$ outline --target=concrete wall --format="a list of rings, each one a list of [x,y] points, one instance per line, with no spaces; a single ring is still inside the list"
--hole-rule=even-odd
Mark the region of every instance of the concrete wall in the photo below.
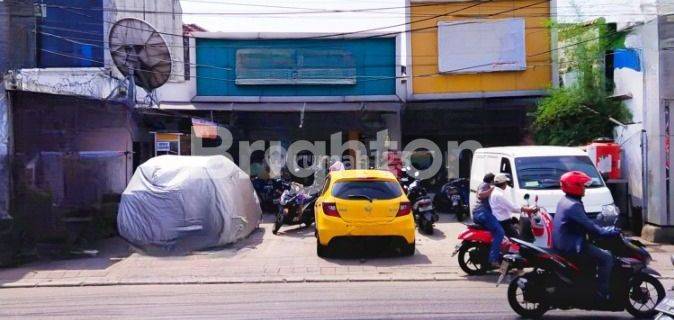
[[[614,95],[628,97],[624,103],[631,113],[633,123],[624,127],[616,127],[615,132],[616,142],[620,144],[623,150],[622,159],[622,177],[628,180],[629,193],[632,199],[632,205],[636,207],[646,207],[646,201],[644,197],[643,170],[643,163],[642,132],[644,128],[644,114],[645,97],[644,84],[646,72],[643,41],[644,33],[644,28],[637,28],[627,36],[625,46],[637,54],[639,68],[617,65],[614,71],[614,80],[615,86]]]
[[[192,100],[197,94],[197,75],[196,60],[197,62],[196,53],[196,46],[195,39],[191,37],[189,44],[189,52],[190,56],[189,58],[191,71],[189,80],[181,81],[170,81],[156,90],[160,102],[187,102]],[[138,98],[142,100],[142,97]]]
[[[674,75],[672,71],[674,67],[674,14],[658,16],[658,38],[660,63],[659,68],[659,85],[660,91],[659,112],[657,123],[654,118],[649,127],[649,139],[651,135],[655,139],[649,144],[649,148],[659,152],[661,161],[657,167],[649,168],[654,174],[652,186],[659,189],[653,189],[653,195],[658,197],[657,202],[661,205],[658,206],[657,219],[652,223],[667,226],[674,226],[674,217],[672,217],[674,210],[674,185],[671,178],[674,172],[671,168],[672,155],[671,144],[671,138],[674,131]],[[649,107],[649,111],[654,110]]]
[[[4,85],[4,81],[0,81],[0,171],[0,218],[6,218],[9,214],[9,191],[10,183],[8,167],[8,163],[9,144],[7,132],[8,128],[7,116],[8,108],[8,103]],[[4,75],[8,67],[9,35],[9,19],[0,19],[0,75]],[[0,2],[0,17],[5,17],[9,15],[8,4]]]
[[[0,1],[0,80],[8,70],[24,67],[33,67],[35,63],[35,36],[33,32],[35,24],[33,3],[29,1],[13,0]],[[9,119],[10,110],[8,97],[5,91],[4,81],[0,81],[0,219],[4,217],[10,212],[10,205],[9,196],[11,187],[9,161],[9,155],[11,151],[11,137],[9,133],[11,126]]]

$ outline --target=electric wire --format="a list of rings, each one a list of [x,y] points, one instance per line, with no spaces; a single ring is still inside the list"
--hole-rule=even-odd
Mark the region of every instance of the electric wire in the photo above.
[[[366,33],[371,33],[374,31],[386,30],[398,27],[409,26],[418,23],[432,20],[470,9],[490,2],[495,0],[487,0],[487,2],[479,2],[460,9],[452,10],[430,17],[393,25],[371,28],[349,32],[331,33],[326,35],[305,37],[300,39],[326,39],[350,35],[354,35]],[[548,0],[544,0],[530,4],[513,8],[490,14],[485,15],[482,17],[491,17],[516,11],[549,2]],[[417,31],[413,29],[373,35],[364,38],[382,37],[394,35],[402,33],[409,33]],[[157,33],[164,35],[180,37],[185,37],[197,38],[192,36],[188,35],[157,31]],[[86,10],[86,9],[74,7],[60,6],[75,9]],[[436,28],[439,26],[432,27],[419,29],[422,30],[426,30]],[[122,26],[124,27],[134,29],[134,27],[128,26]],[[152,12],[145,11],[142,13],[150,13]],[[107,23],[115,23],[109,21]]]
[[[381,28],[389,28],[397,26],[408,25],[420,22],[431,20],[450,14],[466,10],[468,9],[486,3],[482,2],[457,10],[451,11],[440,15],[436,15],[431,18],[407,22],[405,24],[386,27]],[[546,1],[542,1],[527,5],[506,10],[490,14],[485,16],[494,16],[519,10],[548,2]],[[91,59],[79,57],[44,49],[40,49],[45,52],[55,54],[77,59],[83,58],[82,59],[102,64],[102,62]],[[367,32],[382,29],[380,28],[374,28],[359,31],[344,33],[340,33],[329,35],[331,38],[339,35],[346,35]],[[546,54],[562,48],[557,48],[534,54],[526,56],[531,57]],[[424,74],[420,75],[409,75],[404,77],[423,77],[437,75],[435,74]],[[428,29],[437,28],[437,26],[423,28],[412,30],[407,30],[404,32],[411,32]],[[231,68],[215,66],[209,66],[207,65],[203,67],[211,67],[228,70],[231,70]],[[50,35],[59,37],[65,40],[77,41],[66,37],[50,34]],[[213,80],[228,81],[234,81],[230,79],[219,79],[213,78]],[[376,78],[389,79],[394,77],[378,77]],[[476,68],[481,66],[472,66],[464,69]],[[172,62],[185,63],[182,61],[173,60]],[[384,35],[373,35],[372,37],[381,37]],[[581,42],[584,43],[594,40],[592,39]],[[189,64],[199,67],[199,64]],[[300,38],[303,39],[311,39],[316,37],[312,37],[310,38]],[[90,45],[92,44],[80,43],[84,45]],[[185,35],[175,35],[178,36],[185,37]],[[397,34],[401,32],[394,32],[393,34]],[[573,45],[574,44],[563,47],[565,48]],[[440,75],[445,73],[436,73]],[[398,76],[394,78],[402,78]],[[202,76],[195,76],[196,77],[204,77]],[[420,66],[417,63],[416,66]],[[455,72],[459,70],[449,72]]]
[[[440,7],[446,5],[446,3],[425,3],[413,4],[406,6],[380,7],[371,7],[355,9],[337,9],[315,8],[250,4],[242,3],[187,1],[184,2],[195,2],[211,4],[225,4],[239,6],[274,8],[298,10],[304,11],[283,11],[261,12],[220,12],[206,11],[202,12],[186,11],[183,10],[182,15],[210,15],[233,16],[287,15],[328,14],[361,13],[387,13],[382,11],[386,10],[405,9],[423,7]],[[97,11],[123,13],[135,13],[175,15],[175,11],[166,11],[135,9],[121,9],[105,7],[99,7],[87,8],[53,4],[44,4],[45,7],[61,9]],[[503,5],[499,6],[497,2],[509,2],[507,1],[491,1],[481,7],[494,9],[503,8],[509,8],[512,6]],[[658,15],[655,13],[651,14],[647,13],[625,12],[611,11],[610,15]],[[567,16],[596,16],[596,14],[583,14],[580,13]],[[545,10],[549,10],[549,6],[539,7],[532,6],[532,8],[539,8]],[[562,8],[574,8],[571,6],[556,6],[557,9]],[[404,17],[409,17],[413,15],[405,13]],[[390,12],[393,14],[400,14],[395,12]],[[417,14],[421,16],[425,14]]]

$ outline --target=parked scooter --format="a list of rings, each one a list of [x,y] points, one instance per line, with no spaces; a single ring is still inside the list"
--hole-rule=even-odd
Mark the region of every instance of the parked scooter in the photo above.
[[[514,278],[510,283],[507,293],[509,304],[514,311],[525,318],[533,318],[540,317],[550,309],[569,309],[576,308],[588,310],[613,311],[621,311],[626,310],[635,317],[644,318],[656,316],[656,307],[665,297],[665,289],[656,277],[660,274],[647,266],[652,259],[640,241],[627,239],[622,234],[608,238],[591,239],[596,246],[611,252],[614,257],[614,265],[611,276],[610,302],[599,303],[595,297],[597,290],[596,269],[594,265],[583,265],[578,261],[563,257],[552,250],[517,239],[511,239],[520,246],[519,253],[505,255],[501,269],[505,274],[512,264],[520,264],[524,262],[534,270]]]
[[[281,177],[278,177],[266,180],[258,177],[251,178],[253,186],[260,202],[261,209],[265,212],[276,212],[281,194],[286,190],[290,188],[290,182]]]
[[[282,225],[295,225],[304,224],[308,226],[315,222],[314,209],[314,204],[318,196],[318,193],[308,193],[305,189],[303,185],[293,182],[288,190],[284,191],[280,198],[278,209],[273,230],[272,229],[273,234],[277,234]]]
[[[401,175],[399,179],[399,182],[405,193],[408,194],[408,190],[410,185],[417,180],[410,173],[410,168],[408,167],[404,167],[402,168],[401,169]]]
[[[469,275],[479,275],[484,274],[490,270],[494,269],[489,262],[489,253],[492,241],[492,236],[490,232],[481,225],[473,223],[467,225],[467,229],[460,233],[458,237],[461,242],[457,244],[453,253],[452,258],[458,254],[458,262],[461,269]],[[514,219],[512,223],[519,223],[520,235],[529,234],[522,231],[529,229],[532,237],[523,236],[529,240],[545,248],[552,248],[552,218],[546,209],[538,206],[538,196],[534,201],[534,211],[523,216],[519,220]],[[517,252],[519,246],[506,236],[501,244],[501,254],[505,254]],[[525,195],[525,200],[529,201],[529,196]]]
[[[463,221],[465,217],[469,215],[469,180],[462,178],[456,178],[451,180],[441,187],[440,191],[434,195],[433,202],[436,209],[441,212],[445,212],[456,215],[458,221]]]
[[[412,204],[413,213],[415,221],[419,229],[422,233],[430,235],[434,233],[434,223],[439,220],[437,213],[435,213],[432,201],[428,195],[426,189],[421,185],[419,180],[416,180],[409,185],[407,194],[408,198]]]

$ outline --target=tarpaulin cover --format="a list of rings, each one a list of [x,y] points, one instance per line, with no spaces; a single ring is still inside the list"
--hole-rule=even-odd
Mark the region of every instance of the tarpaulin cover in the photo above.
[[[227,158],[223,156],[201,157],[185,157],[168,155],[154,158],[139,166],[122,196],[118,217],[119,234],[133,245],[151,254],[182,254],[195,250],[232,243],[244,238],[259,226],[261,215],[260,205],[248,175]]]

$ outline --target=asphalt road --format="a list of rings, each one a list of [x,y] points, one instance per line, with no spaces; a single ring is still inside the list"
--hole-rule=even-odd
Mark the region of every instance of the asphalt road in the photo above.
[[[439,282],[392,282],[267,284],[118,286],[60,288],[0,289],[0,319],[228,319],[454,319],[519,319],[510,309],[506,300],[505,287],[495,288],[491,276],[480,280]],[[548,313],[548,319],[612,319],[629,318],[628,313],[602,313],[579,311],[554,311]]]

